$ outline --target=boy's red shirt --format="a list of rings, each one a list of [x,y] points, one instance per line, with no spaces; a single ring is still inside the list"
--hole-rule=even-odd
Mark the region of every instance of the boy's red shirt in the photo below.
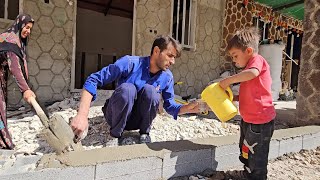
[[[260,55],[256,55],[251,58],[245,68],[245,70],[253,68],[257,69],[260,73],[258,76],[251,80],[240,83],[239,100],[239,105],[240,113],[244,121],[248,123],[257,124],[262,124],[267,123],[274,119],[276,115],[275,109],[272,100],[271,87],[272,81],[270,73],[270,68],[266,60]]]

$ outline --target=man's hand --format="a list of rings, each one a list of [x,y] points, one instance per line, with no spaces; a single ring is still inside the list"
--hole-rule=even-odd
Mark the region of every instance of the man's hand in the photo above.
[[[186,104],[189,113],[199,113],[200,112],[199,107],[199,103],[196,101],[194,101],[192,102],[187,105]]]
[[[77,114],[71,121],[70,125],[74,133],[77,138],[76,139],[77,142],[84,138],[86,135],[88,127],[88,120],[87,116],[79,114]]]
[[[36,98],[36,96],[34,92],[31,90],[29,89],[23,92],[23,97],[26,102],[30,104],[31,102],[31,98]]]
[[[180,108],[179,115],[180,115],[187,113],[198,113],[200,112],[199,107],[199,105],[197,101],[192,101],[194,102],[190,102],[189,104],[184,105]]]
[[[93,97],[87,90],[83,89],[82,93],[81,94],[81,98],[78,112],[76,116],[71,120],[70,125],[75,135],[75,137],[74,141],[77,142],[83,139],[86,135],[88,128],[88,117],[90,105],[90,103]]]
[[[232,84],[230,80],[232,80],[230,78],[226,78],[222,80],[219,82],[220,87],[224,89],[226,89]]]

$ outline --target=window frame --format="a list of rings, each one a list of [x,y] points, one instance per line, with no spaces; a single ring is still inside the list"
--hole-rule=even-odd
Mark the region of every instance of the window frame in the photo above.
[[[258,17],[253,17],[252,22],[253,20],[253,25],[255,25],[255,27],[259,30],[260,30],[259,23],[263,23],[263,30],[261,38],[260,36],[260,41],[266,40],[269,39],[269,31],[270,27],[269,23],[265,22]]]
[[[9,0],[3,0],[5,1],[4,6],[4,17],[2,18],[0,18],[0,20],[5,21],[12,21],[16,19],[8,19],[8,13],[9,15],[8,10],[8,4]],[[19,2],[19,14],[23,12],[23,0],[18,0]]]
[[[197,0],[190,0],[191,4],[190,5],[190,9],[191,13],[189,13],[189,22],[186,22],[186,1],[188,0],[171,0],[171,12],[172,10],[171,15],[170,32],[171,36],[177,40],[179,40],[179,36],[178,31],[179,33],[179,22],[180,20],[179,13],[181,1],[183,1],[183,11],[182,28],[181,33],[182,33],[181,37],[181,41],[180,43],[183,49],[187,50],[187,49],[191,50],[195,50],[196,46],[195,40],[196,32],[196,25],[197,5]],[[175,18],[174,11],[175,8],[177,8],[177,13],[176,17],[177,25],[175,36],[173,36],[174,16]],[[189,42],[185,43],[185,32],[186,34],[185,26],[186,28],[186,23],[189,23],[188,29],[189,34],[188,35],[188,41]],[[178,1],[179,6],[175,7],[174,4],[175,1]]]

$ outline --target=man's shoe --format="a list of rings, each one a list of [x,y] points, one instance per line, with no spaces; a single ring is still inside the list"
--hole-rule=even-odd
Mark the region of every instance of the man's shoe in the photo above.
[[[151,137],[147,134],[141,134],[140,137],[140,144],[151,143]]]
[[[114,137],[110,135],[107,135],[106,140],[106,145],[105,143],[106,147],[114,147],[119,145],[119,138]]]

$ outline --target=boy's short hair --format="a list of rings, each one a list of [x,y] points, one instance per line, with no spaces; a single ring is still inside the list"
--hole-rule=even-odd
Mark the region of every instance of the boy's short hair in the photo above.
[[[254,28],[255,27],[251,27],[249,28],[241,29],[237,31],[236,32],[232,38],[228,41],[228,44],[226,50],[228,51],[233,48],[241,49],[243,51],[250,47],[253,48],[255,53],[258,53],[258,49],[260,37],[258,29]]]
[[[153,53],[153,51],[156,46],[159,47],[161,53],[163,51],[168,48],[167,47],[169,43],[173,43],[172,44],[176,50],[177,52],[176,58],[180,57],[181,55],[182,48],[179,42],[170,36],[166,35],[167,36],[161,35],[160,35],[156,37],[153,43],[151,50],[151,56]]]

